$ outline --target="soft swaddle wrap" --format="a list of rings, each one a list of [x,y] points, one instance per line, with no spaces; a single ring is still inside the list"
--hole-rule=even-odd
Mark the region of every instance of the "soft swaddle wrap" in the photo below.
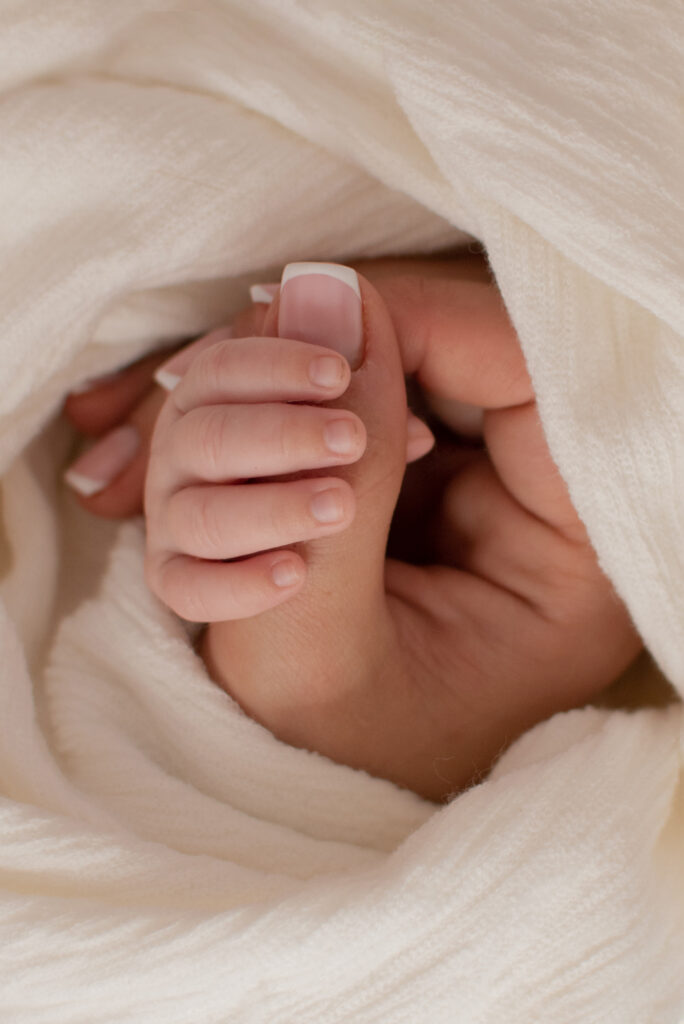
[[[440,1024],[444,1023],[673,1024],[684,1015],[684,809],[681,704],[629,711],[592,707],[556,716],[517,741],[486,780],[440,810],[382,781],[280,743],[211,684],[188,642],[188,628],[149,594],[142,578],[143,522],[102,522],[84,514],[60,481],[76,435],[56,414],[71,385],[226,320],[245,302],[247,282],[269,279],[286,261],[436,250],[472,234],[484,243],[527,358],[549,444],[606,572],[625,601],[651,653],[636,665],[639,687],[661,671],[681,693],[684,686],[684,381],[682,272],[682,10],[675,1],[603,0],[412,2],[230,0],[175,1],[16,0],[0,10],[1,87],[0,468],[2,472],[0,832],[0,1018],[8,1024],[195,1024]]]

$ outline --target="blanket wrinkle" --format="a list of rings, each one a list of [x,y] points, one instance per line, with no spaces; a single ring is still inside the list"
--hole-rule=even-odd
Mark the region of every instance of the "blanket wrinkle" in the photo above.
[[[124,0],[107,6],[92,0],[16,0],[0,8],[0,186],[4,200],[0,294],[0,621],[4,674],[0,704],[0,1019],[11,1024],[416,1024],[556,1024],[680,1024],[684,1019],[684,628],[684,304],[682,300],[682,15],[676,0],[519,0],[426,1]],[[557,715],[520,737],[482,782],[440,809],[391,784],[279,742],[212,684],[191,645],[192,629],[163,607],[144,585],[144,522],[111,523],[86,515],[61,481],[79,440],[58,412],[71,386],[231,319],[254,280],[272,280],[285,262],[439,251],[476,239],[483,244],[524,350],[548,443],[605,571],[645,640],[647,653],[629,669],[630,710],[607,703]],[[659,679],[671,686],[669,698],[644,706]]]

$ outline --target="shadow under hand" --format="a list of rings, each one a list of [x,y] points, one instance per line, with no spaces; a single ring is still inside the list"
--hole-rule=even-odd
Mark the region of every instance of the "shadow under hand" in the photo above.
[[[387,545],[387,556],[415,565],[435,564],[441,561],[436,550],[436,523],[445,488],[457,473],[484,450],[484,441],[480,438],[475,439],[457,434],[442,422],[432,411],[418,385],[410,378],[406,381],[409,408],[430,427],[436,439],[433,449],[425,456],[407,466],[391,525]]]

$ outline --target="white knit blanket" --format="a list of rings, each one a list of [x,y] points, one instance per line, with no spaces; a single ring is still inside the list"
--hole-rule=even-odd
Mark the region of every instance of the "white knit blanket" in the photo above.
[[[0,7],[0,312],[1,630],[3,677],[0,698],[0,1020],[5,1024],[537,1024],[674,1024],[684,1016],[684,852],[683,721],[680,703],[630,711],[593,707],[555,716],[516,742],[486,780],[440,810],[387,783],[278,742],[211,683],[189,643],[187,627],[147,592],[142,575],[143,522],[110,523],[85,515],[60,480],[77,438],[57,413],[69,387],[157,347],[225,322],[246,300],[248,282],[271,279],[285,262],[435,250],[472,234],[484,243],[528,361],[550,447],[606,571],[649,648],[629,677],[641,695],[662,675],[684,693],[684,301],[682,291],[682,10],[679,0],[193,0],[6,0]]]

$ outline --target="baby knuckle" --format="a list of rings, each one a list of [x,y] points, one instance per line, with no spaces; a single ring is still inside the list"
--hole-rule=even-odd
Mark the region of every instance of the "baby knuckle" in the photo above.
[[[221,607],[224,613],[230,608],[230,614],[225,617],[234,617],[244,603],[245,594],[242,576],[236,576],[230,563],[224,563],[221,567],[222,571],[221,580]],[[204,615],[208,621],[214,611],[205,604]]]
[[[291,464],[299,459],[311,444],[307,444],[309,431],[307,430],[306,419],[302,414],[302,410],[289,406],[279,408],[273,419],[270,432],[269,443],[278,453],[283,462]]]
[[[206,553],[206,557],[220,557],[225,541],[225,517],[218,513],[218,504],[213,494],[202,489],[192,493],[192,499],[189,503],[187,531],[189,536],[193,538],[193,547]]]
[[[283,538],[288,539],[299,536],[304,518],[301,507],[301,503],[298,499],[296,485],[286,484],[284,492],[272,500],[262,513],[262,524],[263,532],[274,538]]]
[[[227,429],[224,409],[219,407],[203,407],[192,412],[187,415],[186,461],[198,463],[201,468],[202,475],[210,479],[219,479],[223,476],[222,463],[225,459]]]
[[[203,617],[193,619],[194,613],[203,616],[205,610],[201,602],[196,600],[197,596],[194,590],[187,583],[187,566],[185,556],[176,555],[161,557],[157,556],[146,559],[145,570],[146,581],[154,595],[176,614],[191,621],[206,621]]]
[[[187,585],[179,589],[175,597],[174,605],[170,605],[175,612],[187,621],[200,623],[212,621],[212,610],[204,592],[200,587]]]
[[[211,617],[211,608],[204,589],[191,579],[194,567],[191,560],[182,555],[172,555],[157,564],[155,572],[157,587],[155,593],[172,611],[188,621],[207,622]]]
[[[172,495],[167,504],[167,527],[174,546],[184,553],[192,553],[199,557],[210,557],[215,552],[220,550],[222,533],[216,513],[215,501],[202,489],[196,489],[179,491]]]

